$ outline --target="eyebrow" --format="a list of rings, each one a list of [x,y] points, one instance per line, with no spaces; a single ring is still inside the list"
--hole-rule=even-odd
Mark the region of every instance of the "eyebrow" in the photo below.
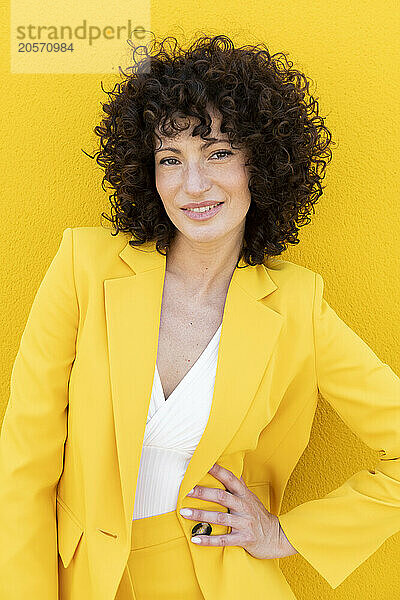
[[[201,148],[206,148],[212,145],[219,143],[230,143],[228,139],[218,139],[211,141],[207,141],[201,145]],[[176,154],[181,154],[181,152],[178,148],[172,147],[163,147],[158,149],[157,150],[156,148],[155,153],[163,151],[172,151],[178,153]]]

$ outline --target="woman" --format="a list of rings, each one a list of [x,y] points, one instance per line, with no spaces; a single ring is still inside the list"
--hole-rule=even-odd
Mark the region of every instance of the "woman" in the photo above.
[[[306,78],[257,47],[235,48],[227,36],[203,37],[185,51],[176,45],[168,52],[165,41],[143,60],[103,107],[106,116],[96,131],[102,142],[97,158],[114,190],[114,236],[102,227],[66,228],[59,248],[36,294],[13,368],[10,399],[4,419],[0,447],[0,598],[49,600],[208,599],[268,596],[283,600],[295,597],[279,568],[279,559],[298,552],[335,588],[400,527],[400,379],[339,317],[323,298],[323,280],[320,274],[288,261],[273,259],[291,243],[298,243],[297,232],[322,192],[321,179],[329,154],[330,135],[317,111],[315,100],[305,100]],[[285,486],[307,443],[320,391],[361,439],[382,454],[375,470],[362,470],[323,498],[306,502],[283,515],[279,514]]]

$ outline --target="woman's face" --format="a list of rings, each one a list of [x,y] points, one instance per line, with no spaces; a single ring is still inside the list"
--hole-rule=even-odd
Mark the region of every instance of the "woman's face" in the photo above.
[[[174,138],[164,137],[157,131],[162,141],[161,150],[155,150],[155,179],[156,187],[168,216],[179,232],[193,241],[202,242],[212,242],[223,238],[235,236],[242,239],[244,232],[245,219],[250,205],[251,198],[248,186],[248,172],[245,163],[246,158],[244,150],[232,150],[227,135],[220,132],[220,116],[210,110],[212,118],[212,131],[209,137],[215,137],[220,141],[208,144],[199,136],[192,137],[191,133],[196,122],[191,121],[191,127],[181,132]],[[187,210],[187,205],[200,203],[210,206],[222,203],[205,212]],[[156,149],[161,144],[156,138]]]

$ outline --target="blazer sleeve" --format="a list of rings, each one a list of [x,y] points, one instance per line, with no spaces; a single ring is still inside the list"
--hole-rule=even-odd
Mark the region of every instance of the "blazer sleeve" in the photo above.
[[[73,265],[73,230],[69,227],[63,231],[61,243],[37,290],[22,336],[11,374],[10,393],[0,435],[0,600],[24,600],[31,598],[54,600],[58,597],[58,558],[56,512],[56,488],[63,469],[63,454],[67,431],[68,388],[70,371],[74,360],[78,317],[78,305],[75,289]]]
[[[355,434],[369,447],[379,452],[379,458],[373,470],[365,469],[353,475],[339,487],[322,498],[306,502],[279,516],[281,527],[292,545],[333,588],[337,587],[362,563],[380,547],[385,540],[400,530],[400,379],[387,364],[383,363],[363,340],[339,318],[323,297],[323,278],[315,272],[315,291],[313,312],[316,368],[318,390]]]

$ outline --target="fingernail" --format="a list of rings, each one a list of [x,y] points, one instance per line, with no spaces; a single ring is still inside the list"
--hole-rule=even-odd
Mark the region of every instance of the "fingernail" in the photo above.
[[[197,544],[201,543],[201,539],[198,537],[192,537],[191,540],[192,542]]]

